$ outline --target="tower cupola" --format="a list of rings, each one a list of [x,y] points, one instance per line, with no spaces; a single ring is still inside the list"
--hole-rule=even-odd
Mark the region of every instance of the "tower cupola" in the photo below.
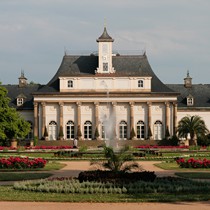
[[[101,73],[105,74],[109,73],[115,73],[115,71],[112,65],[112,44],[114,41],[110,35],[108,33],[106,27],[104,27],[104,30],[101,36],[96,40],[98,43],[98,67],[96,71],[96,73]]]
[[[24,73],[25,72],[21,71],[21,76],[17,79],[19,79],[19,87],[25,87],[27,84],[27,79],[24,75]]]
[[[189,74],[189,69],[187,72],[187,76],[188,77],[184,78],[184,84],[185,88],[191,88],[192,86],[192,79]]]

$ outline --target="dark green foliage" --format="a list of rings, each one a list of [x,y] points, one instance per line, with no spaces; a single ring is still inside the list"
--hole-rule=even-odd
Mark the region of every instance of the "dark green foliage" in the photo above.
[[[97,161],[93,161],[92,160],[91,165],[97,165],[105,169],[110,170],[115,172],[122,171],[130,171],[133,169],[140,169],[140,165],[139,167],[138,163],[134,162],[134,157],[129,151],[129,147],[125,147],[116,152],[115,152],[113,148],[104,146],[104,153],[105,161],[101,162]]]
[[[16,110],[16,109],[9,107],[9,104],[10,100],[7,96],[7,90],[3,87],[0,86],[0,140],[2,145],[4,145],[8,139],[10,140],[14,138],[16,139],[19,138],[23,138],[29,133],[30,129],[30,124],[23,119]]]
[[[36,146],[38,142],[38,137],[36,136],[34,136],[34,140],[33,143],[34,141],[34,146]]]
[[[154,172],[145,171],[141,172],[134,172],[130,173],[121,171],[116,172],[112,171],[106,171],[98,170],[96,171],[88,171],[80,172],[78,178],[80,182],[88,181],[103,182],[108,183],[106,182],[117,183],[124,183],[140,181],[148,181],[152,182],[155,180],[156,176]]]
[[[207,134],[209,135],[205,135],[204,137],[198,137],[197,142],[198,145],[203,146],[210,146],[210,134]]]
[[[158,142],[158,145],[161,146],[178,146],[179,142],[179,140],[177,136],[175,135],[170,138],[168,139],[163,139]]]
[[[178,125],[178,130],[177,128],[178,136],[181,137],[187,138],[187,135],[190,134],[190,145],[195,145],[196,143],[196,137],[201,138],[199,137],[203,137],[209,132],[205,124],[204,120],[199,116],[195,115],[196,116],[186,116],[182,118]]]

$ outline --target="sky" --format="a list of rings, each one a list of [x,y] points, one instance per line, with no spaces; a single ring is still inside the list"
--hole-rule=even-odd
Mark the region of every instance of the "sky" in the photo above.
[[[72,54],[81,54],[96,51],[98,47],[96,40],[102,33],[105,24],[110,37],[114,38],[113,49],[117,51],[132,54],[145,50],[152,68],[161,81],[167,84],[182,84],[188,70],[195,84],[210,84],[210,0],[103,0],[84,0],[80,1],[76,0],[0,0],[0,82],[3,84],[17,84],[22,70],[28,81],[43,84],[47,84],[57,71],[60,65],[65,52]]]

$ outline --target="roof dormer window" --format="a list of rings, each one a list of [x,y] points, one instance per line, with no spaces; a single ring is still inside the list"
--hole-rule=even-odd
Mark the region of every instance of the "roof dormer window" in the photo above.
[[[17,98],[17,106],[22,106],[24,102],[24,99],[22,98]]]
[[[67,88],[73,88],[73,81],[72,80],[68,80],[67,86],[69,87]]]
[[[193,106],[194,104],[194,99],[190,94],[187,98],[187,106]]]
[[[144,86],[144,81],[142,80],[138,80],[138,88],[143,88]]]

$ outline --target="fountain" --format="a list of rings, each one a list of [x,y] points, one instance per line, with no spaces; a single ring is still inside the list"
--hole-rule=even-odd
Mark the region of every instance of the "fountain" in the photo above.
[[[105,142],[106,146],[108,146],[114,148],[114,150],[117,150],[118,146],[116,140],[116,134],[115,125],[116,117],[114,112],[113,114],[113,112],[110,101],[109,100],[109,91],[107,83],[103,80],[102,80],[100,84],[102,86],[103,86],[106,91],[107,99],[107,105],[109,112],[109,116],[108,116],[105,114],[103,114],[101,119],[102,125],[103,127],[102,132],[104,132]]]

